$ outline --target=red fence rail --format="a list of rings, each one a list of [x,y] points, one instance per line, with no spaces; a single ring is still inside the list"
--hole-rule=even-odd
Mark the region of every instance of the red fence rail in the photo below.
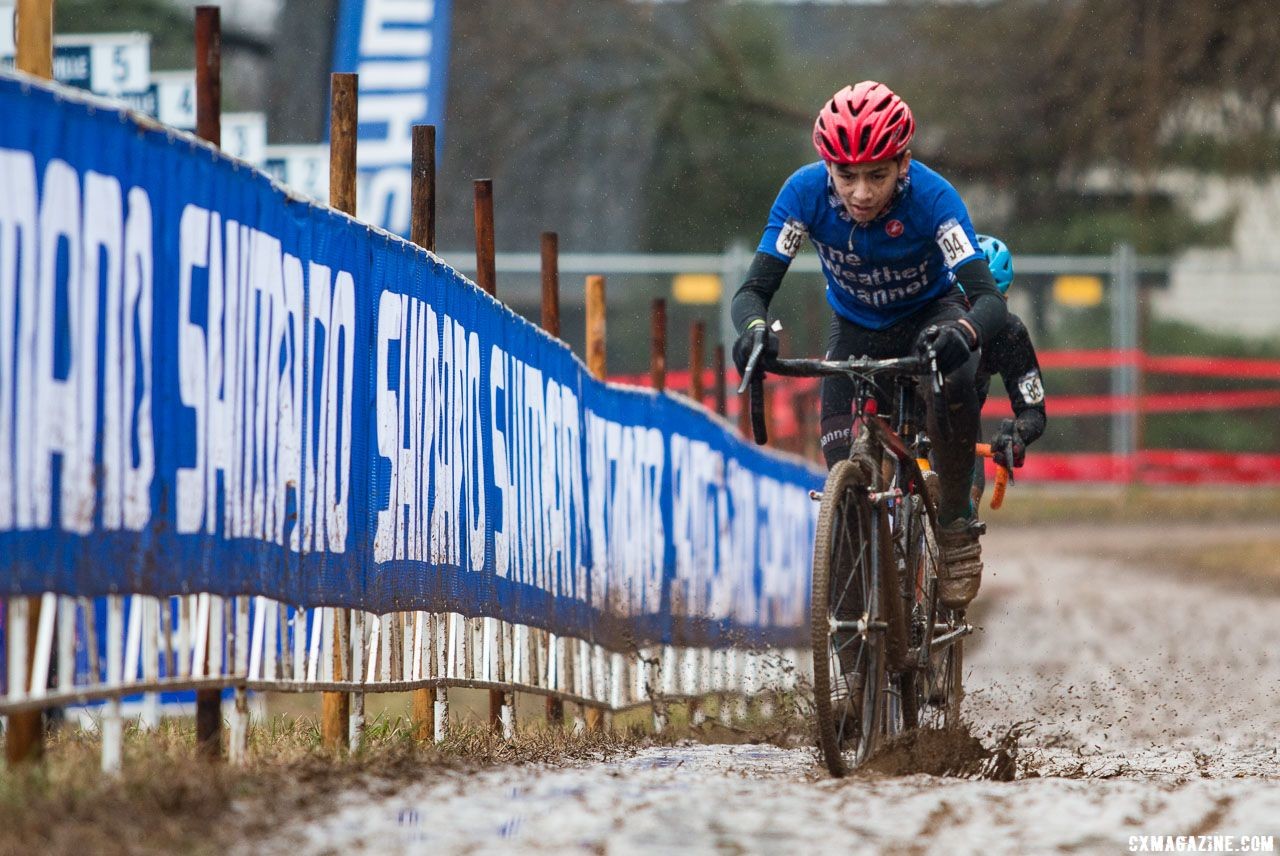
[[[1029,482],[1280,485],[1280,454],[1236,453],[1211,450],[1142,449],[1132,455],[1086,452],[1035,452],[1018,475]],[[1039,356],[1043,370],[1108,370],[1119,366],[1134,365],[1144,374],[1258,381],[1280,381],[1280,359],[1145,354],[1138,351],[1102,349],[1042,351]],[[1280,387],[1273,389],[1217,390],[1148,393],[1140,396],[1049,394],[1048,405],[1050,418],[1109,416],[1118,412],[1154,414],[1231,411],[1280,408]],[[802,450],[795,399],[807,399],[803,405],[816,411],[809,425],[816,425],[817,381],[813,379],[773,378],[770,387],[771,435],[780,446]],[[998,393],[989,397],[983,415],[998,418],[1010,415],[1009,401]],[[668,370],[667,389],[688,391],[691,380],[689,370]],[[645,375],[613,377],[624,384],[648,385]],[[714,382],[709,370],[704,376],[703,390],[713,388]],[[736,415],[740,401],[729,401],[729,417]]]

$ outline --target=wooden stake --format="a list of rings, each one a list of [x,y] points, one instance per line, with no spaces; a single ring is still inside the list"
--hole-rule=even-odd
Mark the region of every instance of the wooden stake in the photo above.
[[[220,147],[220,111],[221,107],[220,52],[221,47],[220,10],[218,6],[197,6],[196,10],[195,27],[196,113],[196,132],[199,137]]]
[[[416,244],[434,253],[436,247],[435,225],[436,163],[435,125],[415,125],[413,129],[412,148],[411,226],[410,239]],[[437,697],[435,687],[415,689],[412,694],[412,722],[414,738],[422,742],[432,741],[435,736],[435,708]],[[425,676],[427,670],[425,661],[421,672]]]
[[[435,224],[436,220],[435,200],[436,190],[436,128],[432,125],[414,125],[412,131],[412,147],[411,222],[410,241],[432,252],[436,250]]]
[[[322,692],[322,742],[325,748],[334,752],[344,752],[349,751],[350,695],[343,692]],[[330,652],[333,682],[346,679],[344,648],[347,635],[341,626],[348,620],[346,609],[332,608],[332,639]],[[317,620],[324,620],[317,615]]]
[[[666,309],[665,298],[655,298],[652,303],[651,314],[651,361],[650,365],[651,385],[654,389],[660,391],[665,389],[666,373]]]
[[[721,416],[725,416],[727,412],[727,393],[725,355],[725,349],[723,345],[716,345],[714,356],[715,410]]]
[[[547,333],[557,338],[560,337],[559,275],[558,268],[558,235],[554,232],[544,232],[541,236],[541,325]]]
[[[331,207],[351,215],[355,215],[357,202],[356,183],[356,137],[358,118],[358,76],[351,73],[333,73],[331,77],[330,176],[329,190]],[[350,695],[342,692],[323,692],[322,697],[322,742],[328,750],[338,752],[348,751],[350,744]],[[347,673],[345,667],[349,617],[347,609],[334,608],[332,619],[332,668],[334,681],[345,681]]]
[[[197,6],[195,10],[196,132],[198,136],[216,146],[220,146],[221,128],[221,48],[220,9],[216,6]],[[221,738],[222,723],[221,694],[219,689],[202,689],[196,691],[196,741],[198,754],[209,760],[220,760],[222,755]],[[204,673],[209,674],[209,645],[206,637]]]
[[[600,707],[593,705],[586,707],[584,711],[587,730],[591,732],[599,732],[603,730],[604,722],[604,710]]]
[[[792,405],[796,426],[796,435],[790,447],[790,451],[800,455],[804,455],[806,439],[811,433],[809,422],[810,415],[803,395],[797,393],[792,395]]]
[[[18,0],[15,14],[16,69],[50,81],[53,77],[53,0]]]
[[[434,739],[436,692],[434,687],[416,689],[412,694],[412,717],[413,731],[415,739],[421,742],[428,742]]]
[[[606,329],[606,303],[605,276],[591,275],[586,278],[586,360],[589,371],[596,379],[605,380],[607,372]]]
[[[6,760],[11,765],[42,759],[44,752],[44,715],[42,709],[10,714],[6,743]],[[20,598],[10,598],[9,603],[10,614],[6,616],[6,625],[8,632],[7,644],[10,651],[25,651],[25,674],[21,676],[26,684],[23,688],[24,696],[36,681],[47,680],[47,676],[36,676],[32,674],[37,642],[37,634],[41,609],[41,597],[23,598],[27,614],[25,627],[13,620],[14,605],[19,602]]]
[[[477,284],[490,295],[496,295],[495,251],[492,179],[479,179],[474,182],[474,213],[476,248]]]
[[[545,702],[545,713],[546,719],[549,725],[562,726],[564,721],[564,708],[563,701],[551,696],[547,696]]]
[[[501,734],[503,730],[502,719],[502,710],[504,703],[506,693],[502,690],[492,688],[489,692],[489,723],[491,730],[496,733]]]
[[[329,190],[331,207],[354,216],[356,209],[356,133],[358,118],[357,92],[358,80],[356,73],[333,73],[331,77],[330,179]]]
[[[691,327],[690,338],[690,395],[698,404],[702,404],[704,391],[703,386],[703,374],[705,354],[705,337],[706,329],[705,322],[700,320],[694,322]]]

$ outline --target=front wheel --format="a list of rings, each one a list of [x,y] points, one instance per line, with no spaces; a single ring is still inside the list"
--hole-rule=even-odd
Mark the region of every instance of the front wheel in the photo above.
[[[829,771],[836,777],[845,775],[847,759],[856,767],[870,756],[878,742],[886,676],[886,629],[883,584],[877,565],[890,546],[884,535],[883,513],[872,507],[867,490],[876,486],[877,468],[857,458],[837,463],[829,473],[817,522],[812,582],[811,625],[817,740]]]

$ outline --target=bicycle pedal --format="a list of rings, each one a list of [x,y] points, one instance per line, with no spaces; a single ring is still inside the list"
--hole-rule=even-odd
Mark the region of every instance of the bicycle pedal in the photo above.
[[[976,536],[981,536],[987,534],[987,525],[985,521],[975,520],[969,524],[969,529],[970,533]]]

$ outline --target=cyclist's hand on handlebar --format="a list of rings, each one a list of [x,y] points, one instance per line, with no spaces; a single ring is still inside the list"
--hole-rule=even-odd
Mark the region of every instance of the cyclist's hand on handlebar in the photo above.
[[[1015,421],[1011,419],[1003,419],[999,430],[991,439],[992,457],[995,463],[1007,469],[1024,465],[1026,448]]]
[[[764,319],[753,319],[739,335],[733,347],[733,359],[741,377],[745,373],[748,361],[756,343],[763,340],[764,346],[761,356],[761,363],[774,359],[779,355],[779,340],[776,334],[769,330]]]
[[[931,349],[936,353],[938,370],[944,375],[948,374],[963,365],[969,358],[971,353],[977,349],[978,343],[970,328],[956,319],[929,326],[921,334],[917,344],[918,350],[925,355]]]

